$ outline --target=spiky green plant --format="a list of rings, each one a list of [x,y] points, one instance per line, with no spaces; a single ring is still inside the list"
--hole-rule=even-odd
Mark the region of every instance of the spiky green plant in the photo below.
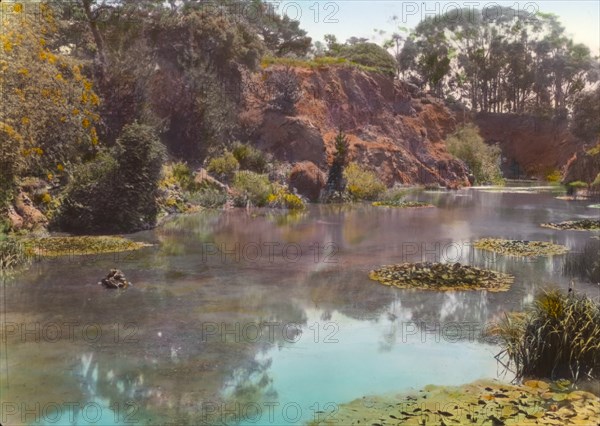
[[[573,380],[586,379],[592,380],[600,378],[600,305],[589,297],[571,292],[567,294],[556,289],[539,295],[530,309],[525,314],[509,315],[494,327],[492,332],[498,336],[503,350],[496,356],[499,361],[509,359],[503,365],[515,373],[517,380],[525,377],[548,378],[554,380],[562,378]]]

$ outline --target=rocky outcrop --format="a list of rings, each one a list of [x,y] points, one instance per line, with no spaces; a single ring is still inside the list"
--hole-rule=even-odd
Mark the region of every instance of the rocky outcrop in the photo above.
[[[15,199],[14,204],[14,209],[10,208],[9,211],[9,218],[11,221],[13,229],[22,229],[33,230],[47,226],[48,220],[42,212],[36,208],[30,198],[25,193],[20,192]]]
[[[582,149],[574,155],[567,163],[563,180],[564,183],[568,183],[576,181],[580,181],[588,183],[592,183],[600,173],[600,142],[594,149],[589,150]]]
[[[434,99],[414,91],[406,84],[381,75],[343,67],[327,67],[323,69],[296,69],[303,92],[302,99],[297,103],[295,115],[289,116],[277,111],[270,110],[266,104],[258,99],[247,99],[246,105],[253,105],[243,114],[261,117],[254,138],[258,147],[273,154],[276,159],[292,163],[310,161],[325,171],[332,160],[334,149],[334,139],[340,128],[347,134],[350,145],[349,158],[375,171],[387,185],[400,184],[440,184],[447,187],[468,186],[467,171],[463,163],[447,153],[444,138],[456,128],[456,121],[453,115],[445,106]],[[277,67],[272,67],[263,72],[277,72]]]
[[[524,178],[533,177],[544,179],[555,170],[562,170],[569,160],[583,146],[583,142],[570,133],[567,120],[546,119],[527,115],[480,113],[473,118],[475,122],[479,127],[482,136],[488,144],[498,144],[502,151],[503,160],[502,167],[505,177],[512,178]]]
[[[312,202],[318,201],[321,191],[325,187],[326,181],[325,175],[313,162],[307,161],[303,161],[294,165],[290,173],[289,183],[291,188],[297,192],[300,195]]]

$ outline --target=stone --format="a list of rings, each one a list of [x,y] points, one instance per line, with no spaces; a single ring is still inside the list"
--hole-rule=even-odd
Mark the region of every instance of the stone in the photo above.
[[[102,285],[106,288],[112,289],[116,289],[127,288],[131,283],[127,281],[123,272],[117,269],[111,269],[107,276],[101,280],[98,284]]]
[[[41,226],[45,226],[48,224],[48,220],[44,214],[34,206],[30,198],[25,193],[21,192],[16,197],[14,205],[16,212],[23,220],[23,227],[29,230],[33,230]]]

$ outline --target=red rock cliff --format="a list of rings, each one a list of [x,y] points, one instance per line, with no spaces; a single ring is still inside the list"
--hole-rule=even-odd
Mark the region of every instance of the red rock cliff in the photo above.
[[[325,69],[294,69],[301,82],[303,93],[295,114],[290,116],[269,109],[254,98],[245,114],[257,123],[254,138],[259,147],[271,153],[279,160],[294,163],[310,160],[323,170],[327,169],[334,150],[333,142],[340,126],[348,136],[350,144],[350,158],[375,171],[386,184],[391,185],[395,183],[410,184],[439,184],[450,187],[469,186],[465,165],[446,151],[444,140],[447,135],[455,130],[456,120],[446,107],[432,98],[411,93],[409,86],[380,75],[342,67],[330,67]],[[268,68],[260,80],[278,68]]]

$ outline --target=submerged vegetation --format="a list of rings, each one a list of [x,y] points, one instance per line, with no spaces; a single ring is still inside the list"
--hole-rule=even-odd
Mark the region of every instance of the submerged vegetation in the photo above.
[[[370,272],[369,277],[385,285],[408,289],[418,289],[444,291],[453,290],[474,290],[507,291],[514,278],[507,274],[475,267],[458,263],[451,264],[424,262],[422,263],[408,263],[385,266]]]
[[[549,242],[539,241],[532,241],[510,240],[486,238],[476,241],[474,247],[476,248],[506,255],[517,256],[542,256],[559,255],[568,252],[568,248],[564,246]]]
[[[524,314],[508,314],[504,321],[498,324],[492,332],[499,336],[503,350],[497,357],[507,359],[504,366],[515,373],[517,378],[531,377],[556,379],[563,378],[575,381],[600,379],[600,304],[587,296],[573,292],[565,293],[557,289],[540,294],[536,299],[532,308]]]

